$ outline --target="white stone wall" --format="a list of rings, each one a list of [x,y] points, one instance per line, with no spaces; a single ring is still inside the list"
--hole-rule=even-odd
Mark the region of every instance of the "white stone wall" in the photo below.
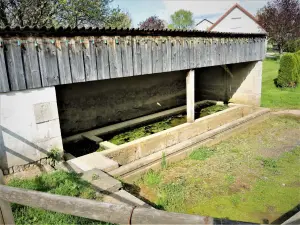
[[[22,165],[39,160],[41,158],[47,156],[47,152],[54,148],[63,149],[58,114],[55,87],[50,87],[48,88],[44,88],[22,91],[4,93],[0,94],[0,158],[1,156],[0,166],[2,169],[12,167],[10,166]]]
[[[232,96],[229,102],[252,105],[260,106],[261,98],[262,76],[262,61],[256,61],[258,62],[253,62],[246,64],[248,65],[242,64],[233,64],[232,69],[232,73],[231,82],[229,82],[229,91],[232,90]]]
[[[212,31],[226,32],[245,33],[265,33],[264,29],[238,8],[235,8],[232,12],[225,17],[217,26],[212,29]]]

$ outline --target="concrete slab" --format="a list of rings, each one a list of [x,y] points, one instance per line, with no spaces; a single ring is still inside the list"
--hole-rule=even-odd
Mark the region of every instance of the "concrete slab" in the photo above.
[[[95,189],[96,189],[101,192],[109,192],[109,193],[118,191],[122,186],[121,182],[112,177],[99,169],[93,169],[88,171],[87,171],[82,174],[81,178],[91,183]]]
[[[101,142],[100,145],[102,147],[105,149],[110,149],[118,146],[110,142],[106,141],[103,142]]]
[[[103,142],[103,139],[100,138],[94,135],[85,134],[81,135],[86,139],[87,139],[97,144],[100,144],[98,143]]]
[[[89,154],[73,159],[67,161],[68,163],[70,162],[82,170],[85,171],[91,170],[95,168],[108,172],[119,167],[118,163],[115,161],[108,158],[104,156],[99,152],[95,152],[90,154]]]
[[[108,203],[125,205],[134,206],[144,207],[151,208],[151,206],[134,196],[124,190],[121,190],[117,192],[112,194],[113,195],[108,195],[104,196],[103,201]]]
[[[83,171],[71,162],[61,162],[57,164],[56,163],[55,168],[58,170],[62,170],[68,172],[82,173]]]

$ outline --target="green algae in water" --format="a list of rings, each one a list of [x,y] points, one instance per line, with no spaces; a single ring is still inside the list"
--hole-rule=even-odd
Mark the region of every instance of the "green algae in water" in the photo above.
[[[114,136],[113,138],[108,141],[114,143],[112,144],[120,145],[149,135],[165,130],[184,123],[186,122],[186,116],[176,116],[178,117],[173,117],[148,125],[137,128],[134,129]]]
[[[144,126],[137,128],[116,135],[108,141],[114,144],[119,145],[150,135],[182,124],[186,123],[186,115],[177,115],[179,116],[174,116],[155,123]],[[209,106],[204,108],[196,109],[195,113],[196,115],[196,119],[202,117],[224,110],[228,108],[228,106],[224,105],[212,105],[214,106]]]

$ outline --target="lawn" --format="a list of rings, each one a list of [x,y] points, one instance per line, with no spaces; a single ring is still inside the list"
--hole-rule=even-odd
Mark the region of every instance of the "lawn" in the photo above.
[[[284,116],[273,116],[262,123],[257,124],[221,143],[211,147],[203,147],[195,151],[185,160],[167,166],[159,171],[150,171],[132,185],[136,193],[154,203],[157,207],[168,211],[188,213],[240,221],[260,223],[267,223],[275,221],[284,214],[298,205],[300,201],[300,144],[299,140],[300,126],[300,117]]]
[[[7,184],[10,186],[22,188],[55,194],[77,197],[97,200],[101,200],[96,193],[89,183],[81,179],[77,174],[73,173],[69,173],[62,171],[58,171],[48,174],[43,174],[32,179],[16,179],[12,180]],[[12,209],[16,224],[53,224],[57,225],[74,224],[87,224],[110,225],[107,223],[101,223],[101,222],[79,217],[58,213],[43,210],[15,204],[12,204]]]
[[[278,88],[274,85],[274,79],[277,78],[279,67],[279,61],[269,59],[265,59],[263,63],[262,89],[262,93],[261,106],[264,107],[271,108],[300,109],[300,85],[295,88],[286,88],[282,89]]]

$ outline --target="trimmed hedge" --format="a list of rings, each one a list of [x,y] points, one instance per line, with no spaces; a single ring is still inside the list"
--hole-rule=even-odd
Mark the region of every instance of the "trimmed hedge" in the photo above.
[[[290,53],[284,54],[281,58],[280,63],[280,67],[278,75],[277,82],[278,86],[283,87],[295,87],[299,82],[300,84],[300,51],[296,52],[298,53]]]

